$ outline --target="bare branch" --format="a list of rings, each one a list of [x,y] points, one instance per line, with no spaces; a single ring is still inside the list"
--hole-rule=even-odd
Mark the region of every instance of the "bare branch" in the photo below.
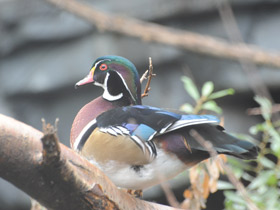
[[[148,70],[149,75],[148,76],[148,80],[143,93],[141,96],[142,98],[148,96],[148,94],[151,88],[150,89],[150,85],[152,77],[156,76],[156,74],[153,74],[153,69],[152,60],[150,56],[149,59],[149,71],[148,69],[141,78],[142,79],[141,84],[146,77],[147,76],[146,73]]]
[[[232,44],[222,39],[210,37],[187,31],[164,26],[154,23],[147,22],[131,18],[125,18],[121,16],[108,14],[88,5],[72,0],[45,0],[84,19],[94,25],[101,31],[109,31],[123,34],[129,36],[136,37],[146,41],[162,43],[168,45],[170,45],[195,52],[209,55],[217,57],[235,60],[247,60],[259,65],[273,66],[274,67],[280,68],[280,52],[267,52],[255,46],[242,43],[236,43]]]
[[[251,108],[247,109],[247,114],[250,115],[261,115],[262,113],[262,111],[260,107],[255,107],[257,108]],[[275,113],[280,112],[280,104],[275,104],[273,105],[272,105],[271,109],[271,113]]]
[[[178,201],[169,184],[167,183],[169,182],[162,182],[161,184],[161,188],[162,188],[167,200],[170,205],[176,208],[178,208],[180,205]]]
[[[149,70],[146,70],[144,74],[142,75],[140,79],[140,81],[141,85],[144,81],[145,80],[147,79],[147,76],[149,72]]]
[[[236,177],[233,172],[224,162],[219,159],[217,160],[220,161],[220,165],[223,166],[224,170],[225,170],[226,174],[231,182],[235,187],[242,195],[247,203],[248,209],[253,210],[259,210],[259,209],[253,202],[249,196],[244,186]],[[205,140],[196,130],[192,129],[190,132],[190,135],[195,138],[196,141],[208,151],[211,157],[215,157],[218,155],[216,151],[215,151],[211,142]]]
[[[59,143],[56,134],[56,129],[49,125],[44,125],[44,135],[39,131],[25,124],[8,117],[0,114],[0,177],[10,182],[28,194],[48,209],[59,210],[67,209],[68,210],[76,209],[83,210],[96,210],[103,209],[107,210],[116,209],[143,209],[176,210],[173,208],[136,199],[122,190],[120,190],[100,171],[88,161],[69,148]],[[38,205],[35,203],[32,208],[38,209]]]

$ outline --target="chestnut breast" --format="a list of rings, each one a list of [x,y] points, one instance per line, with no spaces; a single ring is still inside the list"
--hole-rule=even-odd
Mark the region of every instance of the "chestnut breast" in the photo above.
[[[107,101],[101,96],[86,104],[80,111],[79,111],[74,120],[72,126],[70,136],[70,142],[72,149],[75,140],[78,136],[82,130],[88,123],[94,119],[99,115],[104,112],[111,109],[115,108],[115,107],[111,102]]]

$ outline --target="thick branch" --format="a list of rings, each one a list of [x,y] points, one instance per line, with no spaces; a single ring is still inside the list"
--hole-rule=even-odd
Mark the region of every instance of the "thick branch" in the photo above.
[[[238,61],[241,60],[245,60],[250,61],[256,64],[276,67],[280,69],[280,54],[278,53],[267,52],[255,46],[241,43],[237,44],[231,44],[222,39],[216,38],[169,27],[164,26],[157,24],[134,19],[132,18],[125,18],[120,16],[107,14],[85,4],[72,0],[47,0],[47,1],[80,17],[90,22],[91,24],[96,25],[99,30],[115,32],[149,41],[161,43],[178,47],[192,51],[217,57],[230,59]]]
[[[69,210],[74,209],[82,210],[87,209],[157,209],[172,210],[173,208],[143,201],[135,198],[123,191],[118,189],[105,175],[86,160],[69,148],[58,142],[55,131],[50,127],[47,128],[44,135],[39,131],[25,124],[0,114],[0,176],[13,184],[28,194],[49,209],[61,210],[65,209]]]

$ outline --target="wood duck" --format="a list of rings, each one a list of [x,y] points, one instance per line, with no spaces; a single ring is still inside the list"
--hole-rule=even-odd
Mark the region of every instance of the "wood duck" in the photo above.
[[[78,113],[75,118],[71,130],[70,138],[70,142],[72,149],[74,146],[75,140],[78,136],[82,130],[90,121],[94,119],[100,114],[105,111],[118,107],[134,105],[141,104],[141,90],[140,79],[136,68],[133,63],[126,59],[122,57],[118,56],[105,56],[97,59],[92,66],[89,74],[75,85],[76,88],[87,84],[93,84],[97,86],[101,86],[104,90],[103,95],[93,100],[89,103],[84,106]]]
[[[104,172],[118,187],[137,190],[146,188],[158,184],[164,180],[170,179],[183,171],[204,160],[210,157],[207,150],[196,141],[190,133],[190,129],[195,129],[203,138],[211,142],[218,154],[225,154],[234,156],[243,159],[252,159],[256,158],[258,151],[258,147],[249,142],[240,140],[225,132],[224,128],[218,124],[219,120],[217,117],[209,115],[188,115],[149,106],[145,106],[141,104],[141,89],[139,77],[136,68],[131,62],[124,58],[117,56],[104,56],[96,60],[93,65],[88,76],[75,85],[80,86],[90,83],[100,86],[104,89],[104,94],[83,107],[77,115],[73,123],[71,131],[71,147],[85,157]]]

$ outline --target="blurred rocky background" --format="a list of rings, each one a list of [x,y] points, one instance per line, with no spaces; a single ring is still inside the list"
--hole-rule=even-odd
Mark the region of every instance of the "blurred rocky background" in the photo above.
[[[73,85],[85,76],[96,58],[103,55],[112,54],[123,56],[131,60],[136,66],[141,75],[148,67],[148,57],[152,57],[155,72],[158,76],[152,80],[150,96],[144,99],[144,103],[149,105],[172,108],[178,108],[184,103],[191,100],[184,90],[180,77],[184,75],[191,76],[199,86],[209,80],[214,81],[216,90],[233,87],[237,93],[218,101],[219,105],[224,109],[225,125],[228,131],[248,134],[248,128],[256,122],[259,118],[246,115],[246,109],[255,106],[252,91],[245,73],[238,62],[196,53],[170,46],[146,41],[114,33],[98,31],[95,26],[84,20],[43,0],[0,0],[0,113],[13,117],[41,130],[41,118],[45,118],[47,122],[53,123],[56,118],[60,119],[58,133],[61,141],[69,147],[69,135],[72,121],[79,109],[89,101],[101,94],[102,90],[96,87],[85,87],[75,90]],[[186,30],[228,40],[227,34],[223,25],[214,0],[141,0],[117,0],[86,0],[87,4],[110,14],[118,14],[124,17],[131,17],[167,26]],[[245,43],[256,45],[264,50],[280,52],[280,0],[230,0],[241,33]],[[30,209],[29,197],[0,178],[0,209]],[[276,68],[258,66],[257,69],[271,93],[275,101],[279,103],[280,99],[279,91],[280,87],[280,70]],[[147,191],[145,198],[152,200],[160,200],[164,197],[159,187]],[[174,180],[174,187],[179,189],[179,199],[182,198],[182,189],[186,188],[186,184],[178,183]],[[215,210],[222,209],[212,197],[207,208],[211,210],[211,203],[215,203]]]

